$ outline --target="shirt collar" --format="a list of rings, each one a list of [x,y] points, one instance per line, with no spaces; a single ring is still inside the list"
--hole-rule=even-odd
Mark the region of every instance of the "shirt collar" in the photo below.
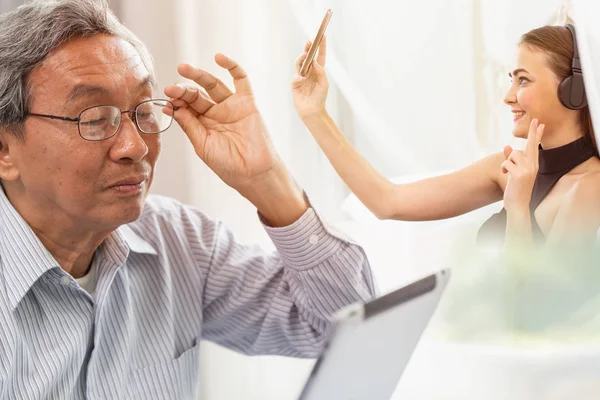
[[[0,273],[3,277],[7,298],[12,311],[14,310],[32,287],[46,272],[60,266],[34,233],[31,228],[12,205],[8,199],[0,183],[0,236]],[[121,265],[125,262],[130,251],[135,253],[156,255],[157,251],[128,225],[122,225],[104,241],[100,247],[101,256]]]
[[[117,229],[116,233],[119,234],[124,241],[132,252],[142,254],[157,255],[155,248],[147,241],[140,236],[130,225],[123,225]]]

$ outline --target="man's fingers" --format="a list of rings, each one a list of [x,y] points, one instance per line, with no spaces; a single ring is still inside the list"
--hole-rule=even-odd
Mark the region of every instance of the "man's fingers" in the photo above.
[[[179,108],[181,109],[176,110],[173,116],[175,120],[181,127],[194,145],[200,141],[200,137],[205,131],[204,127],[201,124],[196,116],[188,109],[184,108]]]
[[[202,69],[196,68],[188,64],[181,64],[178,68],[179,74],[183,77],[192,80],[205,89],[213,101],[219,104],[234,93],[220,80],[208,72]]]
[[[179,112],[179,110],[186,109],[187,109],[197,118],[199,114],[188,106],[190,105],[188,104],[182,100],[178,99],[172,99],[170,100],[174,107],[174,110],[172,107],[168,106],[167,107],[163,107],[162,112],[167,115],[170,116],[174,116],[174,112]]]
[[[186,85],[178,84],[166,87],[164,91],[167,96],[173,99],[181,100],[191,107],[197,114],[203,114],[216,104],[210,99],[208,95],[204,93],[202,89],[197,87]],[[180,108],[182,105],[177,104]]]
[[[176,108],[177,106],[177,110],[176,112],[181,109],[186,109],[190,111],[197,118],[200,114],[192,108],[191,108],[189,104],[184,101],[180,99],[172,99],[171,101]]]
[[[234,85],[237,93],[243,95],[247,95],[252,94],[252,89],[246,72],[237,62],[230,58],[222,54],[216,54],[215,59],[218,65],[228,70],[234,81]]]
[[[181,84],[171,85],[166,87],[164,91],[165,95],[171,98],[176,99],[182,99],[189,103],[193,103],[198,97],[198,92],[197,88],[194,88],[187,85]]]

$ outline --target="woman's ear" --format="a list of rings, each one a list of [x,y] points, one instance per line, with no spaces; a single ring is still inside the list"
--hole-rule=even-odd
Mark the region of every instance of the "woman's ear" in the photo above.
[[[11,148],[13,148],[17,139],[12,133],[6,131],[6,129],[0,129],[0,179],[7,181],[13,181],[19,178],[19,172],[17,167],[14,162],[13,156],[14,150],[11,154]]]

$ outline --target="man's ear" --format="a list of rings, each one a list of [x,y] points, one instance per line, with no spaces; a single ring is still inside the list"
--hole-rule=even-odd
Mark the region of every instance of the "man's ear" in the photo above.
[[[15,143],[17,139],[11,132],[7,132],[6,129],[0,129],[0,179],[7,181],[13,181],[19,178],[19,172],[17,167],[14,162],[13,156]],[[11,147],[13,147],[13,151],[11,154]]]

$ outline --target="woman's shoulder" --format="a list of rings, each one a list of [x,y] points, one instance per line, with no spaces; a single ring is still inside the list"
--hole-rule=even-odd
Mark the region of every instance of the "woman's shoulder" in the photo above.
[[[588,208],[596,209],[600,211],[600,163],[598,168],[592,168],[588,171],[582,174],[573,185],[567,195],[570,204]]]
[[[574,186],[580,190],[600,190],[600,163],[598,167],[581,174],[580,178],[579,178]]]
[[[561,201],[557,211],[557,217],[561,222],[554,221],[552,231],[576,232],[578,236],[595,236],[600,226],[600,171],[590,171],[580,174],[577,180],[565,194]]]

